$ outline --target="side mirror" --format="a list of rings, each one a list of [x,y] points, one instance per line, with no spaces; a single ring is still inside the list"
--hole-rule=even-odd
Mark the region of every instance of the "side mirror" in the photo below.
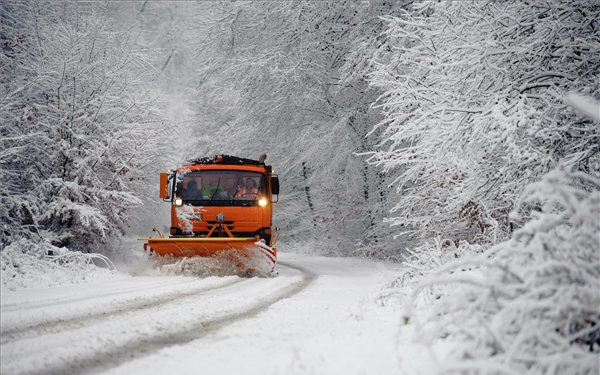
[[[271,189],[272,195],[278,195],[279,193],[279,181],[278,176],[274,175],[276,176],[271,176]]]
[[[169,173],[160,173],[160,198],[165,199],[169,199],[170,197],[168,186],[169,177]]]

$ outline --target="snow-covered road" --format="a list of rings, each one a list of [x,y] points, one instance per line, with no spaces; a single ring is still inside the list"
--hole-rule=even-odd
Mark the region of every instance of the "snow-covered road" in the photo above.
[[[3,293],[1,309],[1,374],[79,374],[83,373],[152,374],[205,373],[210,374],[284,374],[391,373],[397,370],[394,328],[399,318],[372,302],[380,286],[394,275],[393,266],[363,260],[315,257],[283,253],[280,257],[279,276],[272,278],[209,277],[205,278],[161,275],[149,276],[124,275],[117,279],[101,283],[40,289]]]

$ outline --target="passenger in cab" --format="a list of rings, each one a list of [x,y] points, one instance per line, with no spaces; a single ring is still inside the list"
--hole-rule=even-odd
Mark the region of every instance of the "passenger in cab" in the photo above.
[[[218,186],[218,177],[210,175],[208,175],[202,178],[202,186],[200,190],[200,194],[203,200],[204,199],[211,199],[216,190]]]

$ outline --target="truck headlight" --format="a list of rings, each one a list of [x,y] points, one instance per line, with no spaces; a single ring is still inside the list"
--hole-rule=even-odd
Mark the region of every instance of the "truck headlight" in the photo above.
[[[182,198],[175,198],[174,201],[175,206],[182,206],[183,203]]]
[[[267,201],[265,198],[261,198],[260,200],[259,198],[258,204],[259,206],[264,207],[266,206],[268,202]]]

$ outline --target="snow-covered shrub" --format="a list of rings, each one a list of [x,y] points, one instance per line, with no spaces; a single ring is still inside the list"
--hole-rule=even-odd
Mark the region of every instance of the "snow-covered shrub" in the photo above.
[[[424,277],[436,269],[448,263],[464,257],[482,253],[486,247],[476,244],[471,244],[465,241],[457,243],[448,239],[437,237],[432,241],[423,243],[413,248],[406,248],[399,256],[403,266],[401,274],[387,283],[377,297],[377,303],[381,305],[389,305],[393,303],[405,312],[412,310],[412,304],[428,304],[444,293],[444,287],[432,287],[421,292],[422,301],[416,303],[413,299],[412,291]]]
[[[112,262],[102,255],[91,253],[87,254],[53,246],[48,243],[35,243],[24,239],[13,242],[0,252],[0,270],[2,287],[12,291],[23,288],[32,287],[47,287],[56,285],[73,284],[109,279],[116,276]]]
[[[413,289],[413,300],[422,300],[422,293],[438,292],[435,300],[428,300],[431,308],[406,311],[405,322],[417,323],[420,337],[429,339],[435,344],[440,337],[452,342],[452,349],[439,363],[438,373],[495,374],[597,374],[599,369],[600,329],[600,179],[580,172],[567,172],[556,170],[546,175],[540,182],[529,185],[525,190],[514,212],[525,224],[510,239],[476,255],[465,256],[434,268],[418,279],[419,283]]]
[[[404,225],[425,238],[438,234],[448,237],[494,243],[507,239],[520,224],[508,216],[523,188],[554,168],[576,169],[592,174],[600,173],[600,147],[597,124],[575,112],[562,98],[569,91],[600,100],[600,4],[593,0],[552,0],[543,2],[510,1],[497,2],[475,1],[423,1],[414,3],[414,9],[400,17],[389,17],[386,39],[373,60],[377,67],[371,77],[373,85],[385,91],[376,105],[386,116],[377,129],[384,132],[382,144],[370,160],[396,176],[395,185],[401,195],[392,211],[394,225]]]
[[[112,234],[119,234],[130,215],[129,209],[142,203],[135,195],[150,177],[146,172],[158,150],[156,145],[159,122],[152,100],[138,90],[139,84],[149,77],[150,72],[141,54],[133,48],[133,37],[126,32],[114,31],[108,21],[107,8],[99,3],[50,3],[40,0],[19,1],[0,4],[2,20],[0,67],[0,168],[0,248],[19,238],[48,238],[58,247],[88,251]]]

